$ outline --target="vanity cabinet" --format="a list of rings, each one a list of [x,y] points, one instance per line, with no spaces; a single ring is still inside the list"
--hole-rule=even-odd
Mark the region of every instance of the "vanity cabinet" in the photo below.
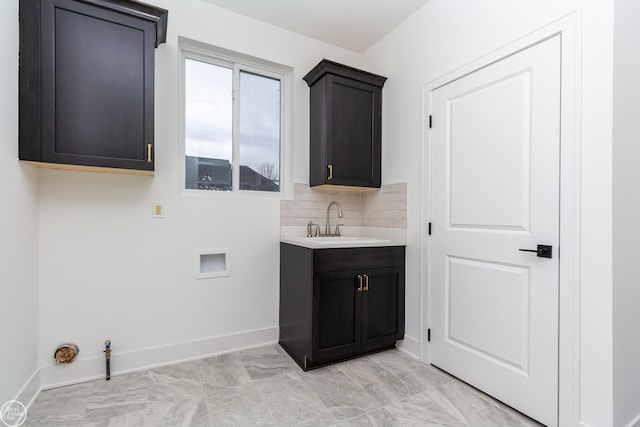
[[[324,59],[303,78],[310,87],[310,186],[331,185],[380,188],[381,184],[381,104],[382,88],[387,78],[333,62]]]
[[[167,10],[128,0],[20,0],[19,129],[19,158],[44,167],[83,169],[97,167],[136,171],[151,174],[154,169],[154,48],[166,40]]]
[[[310,249],[281,242],[280,315],[280,344],[304,370],[384,349],[395,347],[395,342],[404,338],[405,250],[404,246],[360,248]]]

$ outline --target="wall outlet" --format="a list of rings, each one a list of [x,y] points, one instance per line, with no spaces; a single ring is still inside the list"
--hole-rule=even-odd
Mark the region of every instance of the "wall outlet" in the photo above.
[[[156,219],[160,219],[164,218],[165,210],[165,206],[164,202],[158,201],[154,201],[152,205],[152,218]]]

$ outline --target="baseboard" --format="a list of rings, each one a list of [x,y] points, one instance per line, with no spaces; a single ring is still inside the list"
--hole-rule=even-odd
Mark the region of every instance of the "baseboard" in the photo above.
[[[640,427],[640,415],[639,413],[636,417],[627,424],[626,423],[625,427]],[[590,427],[592,426],[581,421],[580,426],[581,427]]]
[[[417,360],[419,359],[420,349],[420,345],[419,340],[409,336],[405,335],[404,340],[397,342],[397,346],[399,350],[407,354],[413,358]]]
[[[206,339],[120,353],[113,351],[111,355],[111,372],[113,376],[184,362],[266,345],[277,343],[279,334],[279,327],[273,327]],[[43,390],[104,378],[105,374],[105,359],[101,357],[92,359],[80,360],[68,365],[55,365],[42,367],[40,371],[40,383]]]
[[[639,427],[640,425],[640,414],[639,414],[625,427]]]
[[[16,400],[24,405],[28,409],[35,400],[39,393],[41,389],[41,382],[40,369],[37,369],[32,375],[22,388],[14,400]]]

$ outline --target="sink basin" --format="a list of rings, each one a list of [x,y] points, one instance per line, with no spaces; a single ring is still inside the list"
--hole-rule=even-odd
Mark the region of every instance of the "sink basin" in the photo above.
[[[386,243],[391,241],[387,239],[383,239],[362,237],[342,236],[337,237],[321,237],[305,238],[313,241],[320,244],[327,243],[349,244],[350,243]]]
[[[282,238],[281,241],[298,245],[310,248],[349,247],[383,246],[391,243],[391,240],[379,238],[359,237],[348,236],[332,237],[326,237],[314,237],[310,238],[304,237],[290,237]]]

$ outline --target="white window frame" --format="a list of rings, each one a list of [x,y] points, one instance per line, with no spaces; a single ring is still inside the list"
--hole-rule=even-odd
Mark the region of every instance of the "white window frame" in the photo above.
[[[291,137],[293,96],[292,85],[293,68],[283,65],[179,36],[178,40],[179,50],[179,103],[180,137],[178,158],[179,162],[178,176],[179,182],[179,193],[185,196],[214,197],[228,197],[235,198],[239,197],[287,199],[291,197],[292,184],[291,179]],[[280,147],[280,163],[279,167],[280,179],[278,192],[246,190],[239,190],[240,181],[239,152],[240,148],[239,133],[239,111],[240,105],[234,93],[233,107],[232,156],[232,191],[211,191],[186,188],[186,136],[185,109],[185,59],[190,59],[228,68],[233,70],[234,88],[239,88],[239,71],[244,71],[280,80],[281,84]]]

